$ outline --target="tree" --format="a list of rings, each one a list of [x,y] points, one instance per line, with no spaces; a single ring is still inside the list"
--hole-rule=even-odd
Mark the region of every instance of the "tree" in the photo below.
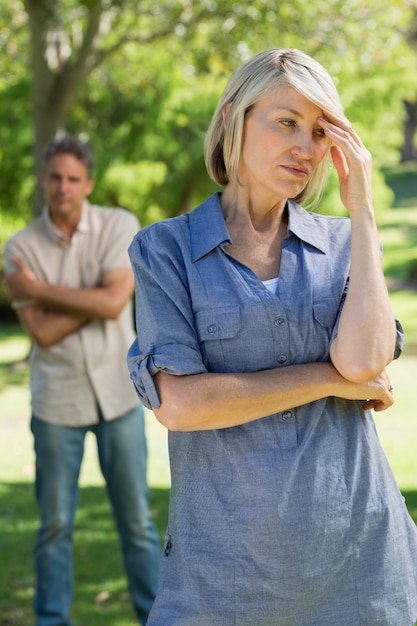
[[[403,126],[404,132],[404,140],[401,149],[401,161],[404,162],[417,160],[417,147],[415,143],[415,137],[417,126],[417,100],[415,88],[415,80],[410,81],[411,91],[410,96],[403,99],[405,117]],[[413,5],[409,24],[405,36],[411,48],[417,53],[417,6]]]
[[[153,187],[151,204],[164,204],[170,187],[169,207],[176,211],[187,208],[194,198],[197,181],[201,185],[202,161],[202,136],[217,96],[230,72],[245,59],[264,47],[300,47],[321,60],[344,89],[347,83],[356,84],[356,92],[350,95],[353,109],[360,110],[361,92],[374,73],[399,73],[396,61],[403,53],[397,34],[407,17],[403,0],[370,0],[365,7],[362,0],[317,0],[313,3],[309,0],[254,0],[250,3],[237,0],[160,0],[157,4],[152,0],[24,0],[16,0],[11,10],[6,0],[0,0],[0,8],[7,6],[22,35],[25,27],[30,34],[30,76],[23,76],[18,88],[22,93],[30,78],[32,97],[34,160],[37,178],[45,144],[61,129],[86,132],[102,149],[98,153],[103,172],[110,164],[109,147],[115,167],[132,166],[140,158],[159,167]],[[387,97],[383,90],[388,91],[387,80],[385,86],[374,83],[372,97],[376,103],[375,93]],[[129,85],[122,94],[121,81],[127,83],[134,80],[141,93],[133,93]],[[35,195],[35,213],[39,212],[42,203],[39,186]],[[139,155],[133,139],[140,135],[144,149]],[[182,198],[180,205],[170,200],[179,190]],[[26,55],[26,41],[22,47],[19,42],[19,50]],[[166,173],[161,186],[162,165]],[[372,119],[372,126],[378,127],[378,119]],[[391,89],[392,98],[401,91]],[[140,111],[140,120],[132,107]],[[27,129],[22,137],[27,141]]]
[[[133,41],[140,45],[148,45],[172,33],[176,27],[186,28],[207,16],[208,12],[204,5],[200,6],[194,12],[192,4],[185,2],[168,2],[155,4],[152,0],[144,2],[97,0],[68,1],[64,3],[58,0],[24,0],[29,22],[31,46],[30,56],[32,75],[32,99],[34,131],[34,150],[35,172],[38,178],[45,146],[55,135],[59,129],[64,129],[78,99],[82,87],[90,74],[121,47]],[[39,212],[42,205],[42,191],[38,183],[35,195],[35,213]],[[112,35],[117,31],[117,37]]]

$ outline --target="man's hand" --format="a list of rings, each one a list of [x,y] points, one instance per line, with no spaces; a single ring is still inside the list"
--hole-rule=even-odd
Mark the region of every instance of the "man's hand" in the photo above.
[[[36,287],[39,282],[35,275],[23,261],[19,257],[14,257],[13,261],[17,269],[15,273],[7,275],[5,278],[9,297],[11,301],[36,299]]]

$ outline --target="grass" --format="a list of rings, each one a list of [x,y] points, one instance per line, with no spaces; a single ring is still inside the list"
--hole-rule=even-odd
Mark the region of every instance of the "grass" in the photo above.
[[[0,525],[0,550],[2,565],[0,569],[0,626],[32,626],[33,574],[31,554],[38,521],[38,513],[33,494],[33,455],[29,424],[28,366],[24,360],[30,347],[28,339],[17,325],[0,324]],[[390,373],[397,403],[388,411],[375,415],[378,433],[413,518],[417,522],[417,458],[415,454],[415,374],[417,370],[417,290],[409,275],[410,260],[417,257],[417,177],[389,172],[396,196],[396,207],[384,215],[380,231],[384,249],[384,266],[390,288],[393,308],[407,330],[404,355],[390,366]],[[74,558],[76,585],[73,619],[76,626],[131,626],[135,623],[127,591],[117,538],[97,461],[93,437],[88,436],[80,481],[80,500],[76,523]],[[169,488],[169,476],[166,433],[148,412],[146,418],[149,449],[149,476],[152,512],[162,540],[166,522]]]
[[[135,623],[127,589],[116,535],[108,503],[102,485],[84,485],[80,492],[80,499],[75,534],[74,558],[76,583],[76,599],[73,612],[74,623],[78,626],[131,626]],[[0,481],[0,505],[1,517],[0,552],[2,560],[0,571],[0,625],[5,626],[28,626],[33,624],[32,608],[33,594],[32,549],[38,521],[38,512],[34,501],[32,484],[26,481]],[[152,508],[158,529],[163,533],[167,512],[168,488],[152,487]]]
[[[2,566],[0,570],[0,626],[32,626],[33,583],[32,551],[38,522],[38,512],[33,493],[34,458],[29,427],[30,403],[28,387],[28,366],[25,360],[31,345],[19,326],[0,323],[0,527],[0,551]],[[81,472],[79,507],[76,520],[74,555],[74,564],[76,584],[76,597],[72,617],[76,626],[132,626],[136,624],[127,590],[117,537],[97,460],[94,436],[87,435],[86,450]],[[149,480],[151,487],[151,511],[162,541],[166,523],[170,480],[169,476],[166,432],[147,411],[146,418],[149,453]]]

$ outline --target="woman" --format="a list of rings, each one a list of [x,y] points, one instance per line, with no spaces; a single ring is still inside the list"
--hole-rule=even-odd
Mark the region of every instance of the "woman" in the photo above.
[[[386,367],[401,351],[402,332],[391,310],[380,261],[380,250],[371,199],[371,157],[345,117],[335,86],[322,66],[300,51],[275,49],[258,54],[234,74],[216,110],[206,140],[207,171],[225,191],[215,194],[191,213],[150,226],[139,233],[129,249],[136,280],[138,338],[129,351],[131,377],[142,400],[168,429],[172,480],[169,521],[161,568],[159,591],[148,624],[156,626],[411,626],[417,617],[417,534],[378,441],[370,409],[385,410],[394,403]],[[313,214],[300,206],[319,199],[331,161],[338,172],[342,200],[351,219]]]

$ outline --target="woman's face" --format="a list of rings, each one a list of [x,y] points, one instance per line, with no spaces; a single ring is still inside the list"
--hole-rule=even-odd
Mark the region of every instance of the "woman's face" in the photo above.
[[[304,189],[314,170],[324,157],[329,146],[329,141],[318,121],[319,117],[323,116],[323,111],[289,85],[283,85],[274,90],[270,95],[258,101],[246,116],[244,128],[242,151],[239,169],[239,182],[246,187],[250,194],[255,193],[257,198],[272,196],[273,200],[294,198]]]

